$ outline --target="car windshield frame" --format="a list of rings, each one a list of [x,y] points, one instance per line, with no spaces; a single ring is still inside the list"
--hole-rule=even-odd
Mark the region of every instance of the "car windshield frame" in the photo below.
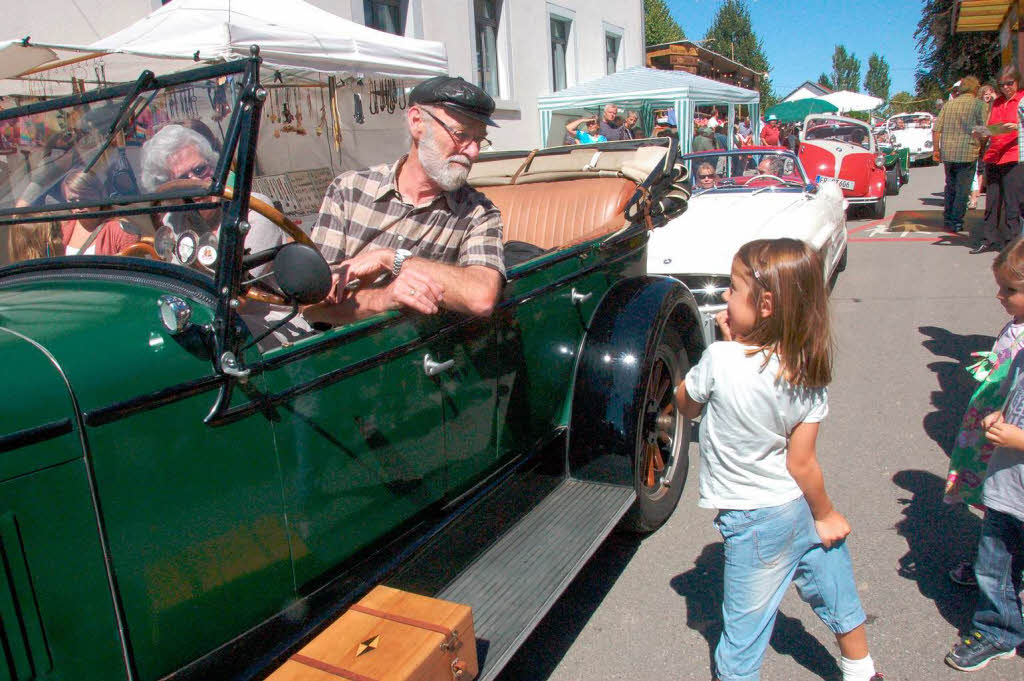
[[[243,107],[237,105],[242,92],[239,88],[231,105],[232,112],[223,136],[217,162],[208,184],[158,191],[152,191],[85,201],[62,201],[39,205],[0,205],[0,229],[8,225],[87,217],[105,218],[187,210],[187,206],[164,205],[155,207],[154,202],[207,199],[220,203],[227,181],[228,175],[242,129]],[[122,133],[154,97],[160,93],[189,85],[231,76],[244,76],[251,60],[241,59],[160,76],[142,77],[138,80],[86,92],[0,110],[0,126],[15,120],[43,114],[61,114],[81,108],[98,107],[107,102],[117,105],[130,105],[127,111],[119,111],[113,122],[100,127],[99,134],[105,137]]]
[[[796,190],[803,191],[811,183],[797,155],[787,149],[755,147],[729,150],[701,151],[680,156],[678,163],[687,164],[690,174],[693,196],[719,191],[734,192],[758,192],[762,190]],[[719,184],[708,188],[701,188],[698,181],[696,168],[702,160],[706,161],[724,159],[727,166],[736,163],[747,165],[745,159],[752,161],[755,171],[748,175],[728,175],[718,179]],[[800,179],[781,176],[787,183],[778,185],[766,185],[751,181],[757,179],[756,166],[764,156],[779,156],[786,162],[792,162],[794,172],[786,175],[798,174]],[[741,177],[743,182],[737,182]]]
[[[801,141],[833,141],[859,147],[869,151],[873,149],[874,132],[871,126],[866,122],[847,118],[825,117],[814,118],[810,117],[805,121],[805,127],[801,136]],[[854,131],[863,131],[862,141],[856,141],[852,139]],[[832,134],[818,136],[815,132],[820,133],[826,126]],[[844,131],[849,132],[848,136],[839,134]]]

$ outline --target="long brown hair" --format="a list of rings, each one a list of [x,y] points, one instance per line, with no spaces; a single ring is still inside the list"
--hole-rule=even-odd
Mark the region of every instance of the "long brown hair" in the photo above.
[[[766,351],[767,356],[776,355],[780,361],[780,373],[794,385],[806,387],[822,387],[831,383],[834,345],[831,332],[823,262],[819,253],[807,243],[796,239],[754,240],[741,247],[736,257],[746,270],[755,307],[760,307],[766,293],[771,293],[772,315],[758,320],[743,342],[758,348],[751,353]]]

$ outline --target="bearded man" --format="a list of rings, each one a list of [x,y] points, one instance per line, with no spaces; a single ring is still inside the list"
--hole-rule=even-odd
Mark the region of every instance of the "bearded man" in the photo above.
[[[500,298],[505,276],[501,217],[497,208],[481,193],[466,185],[467,176],[483,145],[487,147],[486,131],[496,104],[482,89],[460,78],[439,75],[416,86],[410,94],[406,116],[412,141],[409,153],[393,163],[340,174],[328,189],[311,237],[329,261],[340,261],[331,292],[325,302],[304,309],[306,320],[340,325],[392,309],[407,309],[430,315],[444,308],[480,316],[489,316]]]

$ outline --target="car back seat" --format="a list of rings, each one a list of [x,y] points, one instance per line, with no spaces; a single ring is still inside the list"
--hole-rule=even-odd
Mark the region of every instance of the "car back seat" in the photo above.
[[[636,183],[629,179],[618,177],[596,177],[544,182],[484,186],[476,188],[485,194],[501,212],[504,228],[504,242],[519,241],[536,245],[545,250],[580,242],[614,231],[626,223],[623,212],[627,203],[636,190]]]

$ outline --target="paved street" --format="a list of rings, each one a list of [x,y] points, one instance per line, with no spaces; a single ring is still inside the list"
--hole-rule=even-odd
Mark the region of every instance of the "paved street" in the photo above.
[[[994,297],[990,254],[970,255],[964,238],[942,239],[926,231],[886,233],[883,223],[851,219],[849,265],[831,296],[838,347],[837,378],[831,389],[831,413],[824,426],[818,447],[832,499],[854,526],[850,542],[874,658],[888,681],[961,679],[1006,680],[1024,678],[1024,659],[994,662],[984,670],[967,675],[944,666],[942,657],[972,613],[975,593],[949,584],[945,571],[973,549],[981,519],[963,510],[945,508],[941,499],[950,443],[971,390],[960,365],[970,351],[989,347],[1006,316]],[[690,480],[676,514],[662,530],[642,540],[616,535],[604,545],[501,676],[502,680],[601,681],[620,679],[709,680],[711,651],[720,631],[722,543],[712,524],[713,512],[696,508],[696,446],[691,449]],[[833,637],[791,588],[783,604],[763,670],[764,681],[838,678]],[[941,210],[942,167],[912,168],[912,182],[888,202],[889,215],[898,210]]]

